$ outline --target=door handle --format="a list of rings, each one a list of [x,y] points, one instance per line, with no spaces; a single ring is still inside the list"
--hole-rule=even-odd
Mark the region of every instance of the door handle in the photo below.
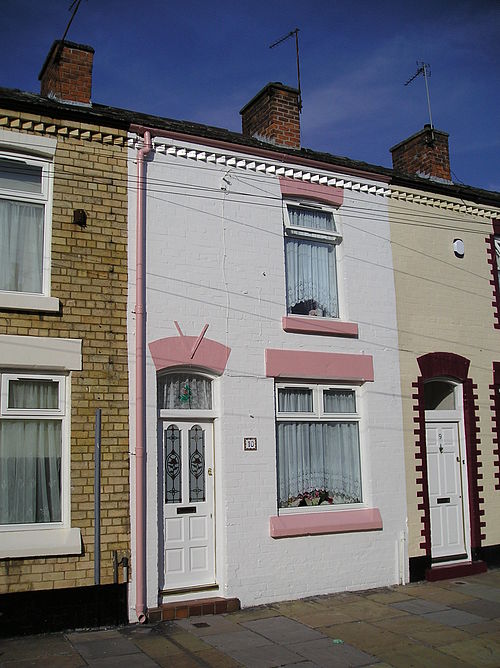
[[[209,467],[207,472],[208,474],[208,476],[212,476],[213,474],[213,472],[212,467]]]

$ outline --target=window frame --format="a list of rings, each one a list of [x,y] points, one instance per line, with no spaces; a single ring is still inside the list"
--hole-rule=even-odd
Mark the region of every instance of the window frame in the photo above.
[[[71,413],[70,404],[71,374],[58,373],[40,373],[24,371],[16,373],[11,370],[7,372],[0,370],[0,420],[4,421],[21,419],[37,421],[46,420],[57,420],[61,422],[61,520],[56,522],[23,523],[11,524],[0,524],[0,537],[3,533],[16,532],[43,532],[70,528],[70,417]],[[49,380],[59,383],[59,407],[55,409],[8,409],[8,388],[11,380]]]
[[[51,250],[52,222],[52,195],[53,169],[53,161],[46,158],[32,156],[17,152],[0,150],[0,159],[16,161],[21,160],[27,164],[41,168],[41,193],[33,193],[7,188],[0,187],[0,199],[8,201],[23,202],[29,204],[39,204],[44,206],[43,223],[42,268],[42,283],[40,292],[17,291],[0,289],[0,294],[42,297],[49,297],[51,286]]]
[[[367,494],[364,470],[364,460],[361,429],[362,417],[360,410],[360,393],[361,387],[352,383],[336,383],[287,382],[275,382],[275,414],[276,436],[276,471],[277,493],[277,509],[278,515],[317,512],[340,512],[348,510],[367,508]],[[279,449],[277,427],[280,422],[328,423],[336,422],[341,423],[346,422],[358,424],[358,448],[360,472],[361,496],[361,501],[356,503],[337,504],[299,507],[280,507],[279,490]],[[312,389],[313,411],[309,413],[278,412],[278,396],[279,390],[284,388],[291,389]],[[337,390],[352,391],[354,394],[356,413],[329,413],[324,410],[323,394],[324,390]]]
[[[285,282],[285,291],[286,301],[285,308],[287,317],[306,318],[312,321],[338,321],[342,319],[342,312],[341,283],[339,279],[339,270],[341,266],[341,260],[338,248],[342,245],[343,238],[338,209],[333,206],[316,201],[307,199],[286,197],[282,202],[283,214],[284,248]],[[337,316],[322,316],[292,313],[288,301],[288,272],[286,260],[286,249],[287,239],[293,239],[331,246],[335,257],[335,290],[337,302]],[[292,224],[289,211],[289,207],[309,211],[322,211],[331,215],[335,229],[331,231],[300,226]]]

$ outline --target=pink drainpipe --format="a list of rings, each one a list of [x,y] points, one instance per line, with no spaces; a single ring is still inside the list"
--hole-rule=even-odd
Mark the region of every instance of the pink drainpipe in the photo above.
[[[147,622],[146,593],[146,571],[145,554],[146,548],[145,521],[145,426],[145,378],[146,360],[145,337],[146,310],[145,299],[145,226],[144,197],[146,186],[144,177],[145,157],[152,149],[151,134],[147,129],[144,133],[144,147],[138,151],[137,160],[137,209],[136,232],[136,303],[135,307],[136,321],[136,446],[135,450],[136,458],[136,562],[135,566],[136,588],[136,612],[139,623]]]

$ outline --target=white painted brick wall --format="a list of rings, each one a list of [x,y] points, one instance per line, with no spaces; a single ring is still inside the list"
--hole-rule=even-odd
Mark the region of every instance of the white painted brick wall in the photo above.
[[[240,597],[243,606],[337,591],[392,584],[398,580],[397,546],[406,521],[399,368],[392,261],[385,199],[362,193],[347,193],[338,218],[344,239],[339,249],[339,276],[342,318],[359,323],[359,339],[292,334],[283,332],[280,320],[286,312],[282,218],[280,188],[276,178],[157,154],[147,167],[147,178],[155,183],[147,204],[147,342],[177,334],[173,321],[177,319],[185,335],[198,335],[205,323],[210,324],[206,336],[232,348],[225,375],[215,381],[220,397],[215,446],[217,549],[217,577],[223,595]],[[265,348],[367,354],[374,357],[375,382],[363,385],[360,404],[365,503],[380,509],[385,527],[382,532],[352,533],[275,540],[269,537],[269,518],[276,513],[276,453],[273,379],[265,378]],[[158,470],[155,371],[148,352],[147,388],[148,508],[148,605],[157,605],[158,577],[158,508],[156,475]],[[130,190],[130,262],[135,262],[135,189]],[[243,452],[243,437],[257,436],[258,452]],[[135,299],[134,271],[131,271],[130,313]],[[134,406],[134,369],[131,365],[131,414]],[[133,318],[131,314],[130,331],[133,335]],[[230,184],[221,181],[225,173]]]

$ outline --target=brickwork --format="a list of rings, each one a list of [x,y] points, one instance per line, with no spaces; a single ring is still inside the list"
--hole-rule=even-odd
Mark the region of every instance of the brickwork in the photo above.
[[[451,180],[448,140],[448,134],[425,125],[423,130],[395,146],[391,150],[394,169],[407,174],[418,175],[425,175],[447,180]]]
[[[242,130],[243,134],[269,139],[275,144],[295,148],[300,148],[300,124],[298,91],[279,84],[273,83],[266,86],[241,110],[242,120]]]
[[[6,111],[12,129],[16,124],[12,117],[17,115],[21,127],[40,127],[58,137],[54,166],[52,232],[51,295],[61,300],[60,314],[46,314],[0,311],[0,334],[72,338],[82,339],[83,370],[71,372],[71,526],[81,528],[83,551],[82,556],[1,560],[0,565],[0,593],[92,585],[94,550],[94,465],[93,461],[95,410],[102,408],[101,563],[101,584],[113,582],[113,551],[117,550],[119,559],[130,551],[129,507],[128,384],[126,325],[127,282],[127,161],[124,146],[125,132],[114,130],[114,140],[106,144],[91,138],[111,137],[109,128],[78,124],[71,134],[90,137],[86,140],[74,138],[57,120]],[[87,213],[87,227],[82,229],[72,222],[75,208],[84,208]]]
[[[57,99],[89,104],[91,98],[92,72],[94,51],[92,48],[67,42],[60,49],[60,41],[56,41],[53,45],[39,77],[41,81],[41,96],[55,96]]]

